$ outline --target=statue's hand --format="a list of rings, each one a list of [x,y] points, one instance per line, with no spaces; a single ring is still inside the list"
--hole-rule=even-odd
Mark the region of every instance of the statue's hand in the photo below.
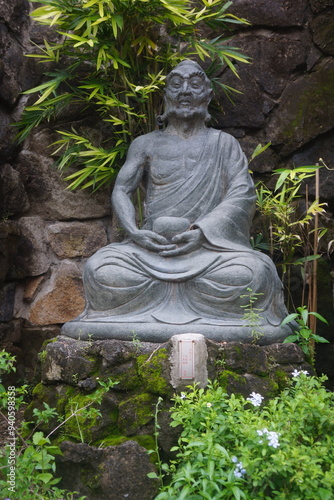
[[[159,254],[165,257],[183,255],[200,248],[205,240],[205,237],[200,229],[195,229],[193,230],[187,231],[179,234],[172,238],[172,243],[178,244],[178,247],[173,249],[163,251]]]
[[[132,233],[130,237],[136,244],[148,250],[156,252],[171,251],[169,250],[175,249],[176,245],[174,244],[169,244],[166,238],[152,231],[146,230],[138,230]]]

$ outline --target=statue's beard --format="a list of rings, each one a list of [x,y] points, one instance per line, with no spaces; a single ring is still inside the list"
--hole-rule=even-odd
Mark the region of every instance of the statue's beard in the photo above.
[[[158,117],[158,123],[165,123],[174,118],[181,119],[191,120],[195,119],[196,120],[205,122],[209,121],[211,117],[208,112],[208,108],[207,103],[203,103],[197,104],[193,107],[187,108],[179,107],[173,103],[166,102],[166,108],[164,114]],[[185,113],[186,110],[189,113]]]

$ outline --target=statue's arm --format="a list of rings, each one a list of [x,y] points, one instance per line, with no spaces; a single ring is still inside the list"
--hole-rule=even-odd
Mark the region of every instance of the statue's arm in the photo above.
[[[146,159],[143,145],[138,139],[133,141],[128,150],[126,162],[120,170],[115,183],[111,199],[113,212],[116,216],[119,223],[124,230],[130,235],[137,230],[135,216],[135,209],[131,200],[133,194],[139,186],[143,175]]]
[[[228,134],[222,134],[221,139],[221,154],[219,159],[223,164],[223,182],[224,190],[221,203],[214,209],[200,220],[195,222],[194,227],[199,227],[202,231],[206,239],[210,244],[218,247],[227,248],[237,245],[245,246],[249,247],[249,229],[254,214],[255,204],[255,191],[253,182],[249,174],[247,160],[237,140]]]
[[[113,212],[116,216],[120,225],[127,233],[132,240],[137,244],[148,250],[158,252],[175,248],[175,245],[170,245],[164,237],[152,231],[138,229],[136,225],[135,208],[131,200],[133,194],[139,186],[142,179],[145,167],[149,161],[149,157],[147,152],[149,140],[145,135],[134,140],[128,151],[126,162],[120,170],[116,180],[112,195],[112,204]]]

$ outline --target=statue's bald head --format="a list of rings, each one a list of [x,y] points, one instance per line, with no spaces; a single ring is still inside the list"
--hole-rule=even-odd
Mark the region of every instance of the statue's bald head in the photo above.
[[[205,83],[207,88],[211,90],[211,83],[203,70],[199,64],[189,59],[185,59],[178,64],[166,77],[166,84],[168,85],[171,79],[174,75],[178,74],[182,75],[190,73],[195,76],[196,75],[201,77]]]
[[[167,75],[166,80],[165,100],[166,106],[165,112],[162,116],[158,117],[158,123],[165,123],[172,114],[182,119],[192,116],[201,117],[205,122],[209,121],[210,117],[208,113],[208,106],[211,99],[212,92],[211,83],[200,65],[193,61],[187,59],[181,62]]]

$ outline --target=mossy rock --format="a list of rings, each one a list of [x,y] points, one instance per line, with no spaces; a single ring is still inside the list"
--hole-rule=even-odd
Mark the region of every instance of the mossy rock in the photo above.
[[[221,368],[233,372],[242,374],[243,373],[252,373],[261,376],[265,376],[269,374],[266,355],[262,347],[251,344],[244,344],[237,342],[231,342],[223,345],[219,348],[215,362],[217,369]]]
[[[157,460],[157,456],[155,450],[156,445],[155,444],[155,440],[153,435],[143,434],[145,435],[136,435],[131,437],[122,435],[117,436],[115,435],[106,437],[105,439],[100,440],[93,443],[94,446],[98,446],[99,448],[103,448],[111,446],[116,446],[130,440],[135,441],[141,446],[150,452],[154,451],[154,453],[150,453],[150,458],[152,463],[155,464]]]
[[[133,390],[137,388],[142,384],[141,379],[137,371],[135,362],[136,361],[132,360],[122,364],[114,366],[109,368],[108,375],[114,382],[118,382],[115,388],[116,391],[120,391],[125,390],[129,391]],[[101,373],[101,378],[103,378],[103,373]]]
[[[279,392],[279,384],[274,380],[268,377],[262,377],[252,374],[245,374],[241,375],[237,373],[227,370],[225,370],[219,374],[218,379],[220,386],[224,389],[227,394],[233,394],[242,396],[245,398],[249,397],[252,392],[255,392],[260,394],[267,400],[272,397],[276,396]]]
[[[149,355],[140,355],[137,359],[138,372],[141,378],[143,384],[147,392],[161,396],[168,396],[172,394],[173,389],[170,383],[170,375],[169,356],[166,348],[160,348]]]
[[[238,394],[243,394],[247,386],[247,382],[244,376],[228,370],[223,370],[218,376],[218,380],[219,384],[228,395],[233,393]]]
[[[120,433],[117,426],[118,416],[118,400],[111,391],[103,396],[101,404],[97,402],[90,405],[92,398],[92,394],[87,394],[77,393],[67,400],[64,412],[65,420],[78,409],[83,408],[89,405],[83,412],[78,412],[64,424],[63,433],[73,441],[80,442],[83,437],[84,442],[94,443],[98,440],[100,441],[110,436],[120,437]]]
[[[154,414],[154,408],[157,402],[157,397],[148,393],[141,393],[133,396],[119,404],[119,411],[118,426],[120,430],[124,435],[129,436],[139,434],[140,429],[146,426],[152,422]]]
[[[48,386],[42,383],[38,383],[34,388],[32,394],[33,400],[27,407],[25,411],[25,419],[28,421],[35,421],[35,418],[33,414],[33,409],[44,410],[45,408],[44,402],[51,408],[55,409],[58,415],[52,418],[46,423],[40,423],[38,426],[39,430],[48,433],[50,432],[59,425],[59,417],[63,416],[65,412],[65,407],[69,397],[75,394],[75,389],[66,385],[61,384]]]

